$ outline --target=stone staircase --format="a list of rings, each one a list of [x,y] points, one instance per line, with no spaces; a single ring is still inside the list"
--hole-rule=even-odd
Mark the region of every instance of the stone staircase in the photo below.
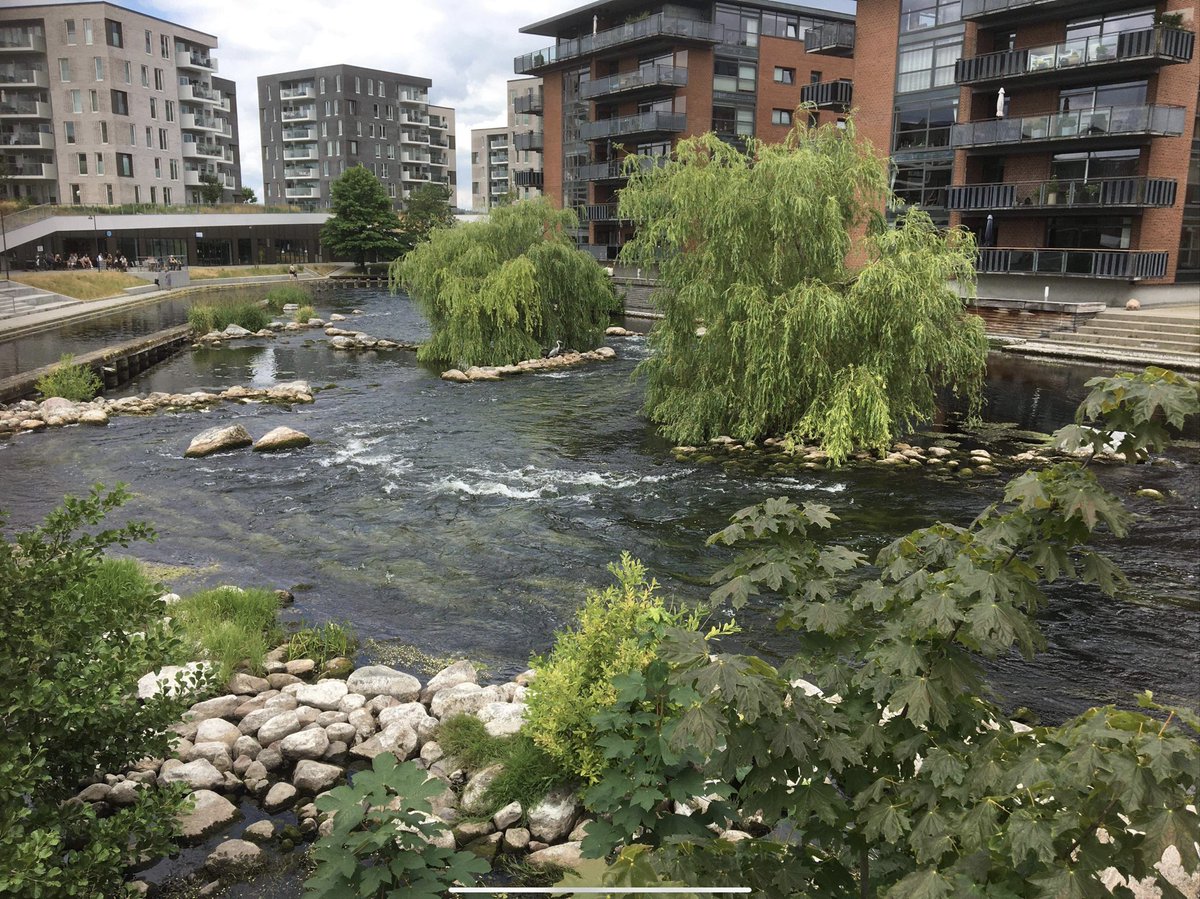
[[[79,301],[68,299],[57,294],[40,291],[35,288],[13,281],[0,281],[0,320],[75,304]]]
[[[1012,348],[1015,352],[1160,366],[1191,371],[1200,371],[1200,305],[1175,307],[1164,307],[1135,311],[1107,309],[1073,331],[1057,331],[1037,340],[1026,341]]]

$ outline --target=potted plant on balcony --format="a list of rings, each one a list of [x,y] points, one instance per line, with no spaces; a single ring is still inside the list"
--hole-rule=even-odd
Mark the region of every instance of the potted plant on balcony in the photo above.
[[[1157,16],[1155,24],[1162,27],[1176,29],[1183,28],[1183,13],[1176,13],[1162,13]]]
[[[1052,178],[1046,182],[1043,188],[1043,193],[1045,205],[1056,205],[1058,201],[1058,195],[1061,188],[1060,184],[1056,179]]]
[[[1101,184],[1094,182],[1085,182],[1081,185],[1084,201],[1089,204],[1096,204],[1099,200],[1101,189]]]

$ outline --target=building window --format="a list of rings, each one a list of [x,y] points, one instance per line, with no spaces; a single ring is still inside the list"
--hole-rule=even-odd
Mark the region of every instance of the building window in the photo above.
[[[754,109],[717,106],[713,107],[713,129],[717,134],[747,136],[753,136],[754,130]]]
[[[361,93],[361,82],[359,76],[354,76],[354,93],[357,94]]]
[[[104,157],[102,153],[95,153],[95,174],[103,176],[105,173]]]
[[[154,84],[155,90],[161,91],[164,90],[164,74],[162,68],[154,68]]]
[[[77,166],[78,174],[83,175],[88,175],[88,161],[86,153],[79,153],[77,156]]]
[[[128,145],[132,147],[137,147],[137,140],[136,125],[131,122],[128,126]]]
[[[357,115],[357,100],[346,100],[346,111],[347,115]]]
[[[160,128],[158,129],[159,149],[165,150],[169,149],[168,144],[168,133],[167,129]]]
[[[929,41],[902,49],[899,55],[898,66],[897,93],[910,92],[954,84],[955,61],[961,56],[962,42],[961,36],[938,41]]]
[[[927,210],[936,209],[944,210],[947,202],[947,191],[951,183],[952,161],[947,158],[920,162],[895,164],[892,173],[892,188],[898,198],[910,206],[919,206]],[[944,214],[933,216],[941,223],[945,222],[949,217]]]
[[[342,93],[342,74],[335,75],[335,93]]]
[[[128,61],[122,61],[123,75],[123,81],[128,85],[132,85],[132,64]]]
[[[118,176],[123,177],[133,177],[133,155],[126,153],[116,153],[116,168]]]
[[[957,115],[957,100],[944,100],[931,103],[921,103],[899,107],[894,114],[893,137],[893,152],[917,150],[949,146],[951,126],[955,123]]]
[[[106,200],[108,205],[114,205],[114,194],[113,187],[110,183],[105,185],[106,193]]]
[[[82,22],[84,37],[84,43],[91,46],[94,42],[94,35],[92,21],[93,20],[84,18]]]
[[[154,205],[157,201],[157,187],[152,185],[150,188],[150,203]]]
[[[714,78],[713,87],[714,91],[731,92],[754,92],[756,85],[756,66],[752,63],[740,63],[736,60],[718,59],[714,61]]]
[[[959,22],[961,0],[901,0],[900,34],[906,33]]]
[[[163,205],[172,205],[171,192],[171,187],[165,187],[162,189],[163,201]]]
[[[71,79],[70,60],[66,58],[59,58],[58,62],[60,75],[60,81],[64,83],[69,83]]]
[[[158,118],[157,109],[157,98],[151,97],[149,100],[149,109],[151,118]]]
[[[82,103],[82,92],[77,89],[73,89],[69,93],[72,114],[80,114],[83,112]]]
[[[65,22],[65,40],[68,45],[77,45],[77,39],[76,24],[74,19],[67,19]]]
[[[99,93],[95,90],[89,90],[90,107],[92,112],[96,113],[100,112],[99,101]]]
[[[136,185],[134,187],[134,204],[140,204],[141,200],[141,193],[140,186]]]
[[[758,47],[759,14],[756,10],[742,9],[738,7],[722,4],[717,4],[714,17],[715,24],[724,26],[724,43],[750,47]]]
[[[359,151],[358,146],[358,141],[354,140],[350,140],[348,143],[348,151],[350,155],[357,155]]]
[[[171,40],[169,35],[162,34],[164,35],[160,35],[160,54],[162,58],[169,59],[171,55]]]
[[[95,81],[104,81],[104,60],[100,57],[94,58]]]
[[[794,84],[796,72],[795,68],[775,66],[774,71],[774,82],[782,84]]]
[[[141,65],[141,84],[143,87],[148,89],[150,85],[149,76],[149,66]]]
[[[111,97],[111,107],[113,115],[129,115],[128,98],[127,92],[114,89],[110,91]]]
[[[147,148],[153,148],[153,129],[149,126],[145,126],[145,144]]]
[[[777,108],[772,110],[772,124],[776,125],[791,126],[793,119],[793,114],[790,110]]]
[[[175,181],[179,180],[179,171],[178,160],[172,159],[168,162],[169,170],[170,180]]]
[[[108,122],[104,121],[99,122],[100,128],[100,142],[103,144],[109,144]]]
[[[323,75],[319,79],[319,93],[323,96],[326,92],[326,79]]]
[[[762,17],[762,34],[790,39],[800,39],[800,21],[799,16],[782,13],[763,12]],[[811,26],[811,21],[805,23]]]
[[[106,33],[106,37],[108,45],[115,48],[123,48],[123,33],[121,23],[110,19],[105,19]]]
[[[171,122],[175,121],[175,101],[169,99],[165,101],[165,117],[166,121]]]
[[[72,204],[77,205],[82,205],[80,186],[76,184],[70,184],[70,191],[72,199]]]
[[[152,32],[148,29],[144,31],[145,43],[145,54],[152,54]]]

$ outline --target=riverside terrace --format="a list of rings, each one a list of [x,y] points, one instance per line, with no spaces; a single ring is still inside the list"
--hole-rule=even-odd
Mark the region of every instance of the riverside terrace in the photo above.
[[[328,212],[298,212],[283,208],[233,205],[213,207],[97,207],[41,206],[5,215],[4,239],[8,259],[13,268],[32,268],[37,256],[104,253],[131,259],[175,257],[189,265],[218,265],[296,263],[316,263],[331,258],[320,244],[320,230],[329,217]]]

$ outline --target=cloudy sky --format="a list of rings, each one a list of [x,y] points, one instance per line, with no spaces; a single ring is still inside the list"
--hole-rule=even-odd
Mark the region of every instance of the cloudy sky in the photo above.
[[[219,75],[237,81],[243,181],[262,197],[262,181],[256,80],[259,75],[333,64],[346,63],[431,78],[430,102],[456,108],[460,206],[470,208],[470,129],[505,123],[506,81],[513,77],[512,58],[551,43],[547,38],[519,34],[520,27],[583,4],[581,0],[403,0],[389,4],[370,2],[331,2],[327,0],[115,0],[121,5],[217,35]],[[817,0],[806,5],[852,12],[854,4],[848,0]]]

